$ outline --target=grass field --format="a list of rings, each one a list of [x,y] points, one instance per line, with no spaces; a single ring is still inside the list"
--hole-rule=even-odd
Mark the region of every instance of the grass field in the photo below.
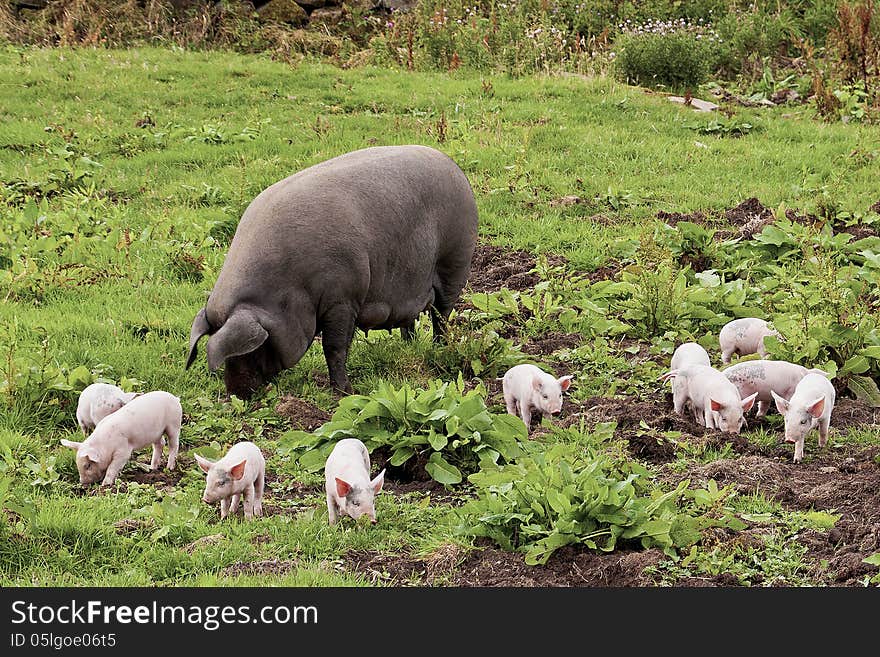
[[[475,297],[504,287],[504,273],[526,276],[541,253],[556,264],[538,272],[560,290],[585,276],[627,282],[627,265],[657,265],[655,281],[672,283],[680,258],[647,259],[659,212],[701,214],[705,226],[727,230],[725,211],[754,196],[779,216],[786,210],[856,221],[872,231],[880,198],[879,128],[817,122],[809,104],[759,110],[725,106],[736,117],[701,115],[657,95],[603,78],[448,75],[365,69],[342,70],[315,62],[292,68],[263,57],[176,50],[34,50],[7,48],[0,53],[0,282],[0,466],[8,512],[0,531],[0,585],[284,585],[609,583],[609,563],[624,563],[624,585],[719,583],[755,585],[867,584],[877,569],[860,561],[880,549],[865,538],[878,519],[878,427],[870,405],[843,397],[831,447],[820,452],[811,438],[803,464],[791,465],[791,447],[776,444],[783,423],[778,415],[754,424],[735,440],[679,424],[656,377],[663,372],[674,344],[694,337],[710,347],[723,319],[736,315],[734,306],[783,312],[782,288],[762,284],[772,262],[755,260],[741,266],[748,301],[718,302],[711,315],[694,315],[678,330],[645,331],[639,316],[612,304],[603,308],[614,328],[583,319],[554,326],[568,293],[559,292],[554,313],[532,309],[512,333],[499,328],[514,315],[462,312],[460,349],[438,353],[425,332],[411,345],[395,334],[357,335],[348,363],[354,392],[369,395],[382,381],[423,386],[435,378],[456,379],[455,364],[481,355],[469,338],[474,322],[491,325],[537,362],[577,378],[564,412],[536,429],[538,444],[566,443],[634,462],[651,490],[669,489],[685,479],[702,486],[711,479],[732,487],[719,502],[744,528],[707,528],[696,545],[677,556],[628,544],[609,554],[566,546],[544,566],[525,566],[521,557],[454,531],[461,503],[473,497],[472,485],[444,487],[428,481],[394,481],[378,498],[379,523],[328,526],[321,473],[309,472],[282,445],[285,431],[314,428],[336,408],[319,344],[251,403],[225,399],[222,376],[208,372],[203,356],[190,371],[183,368],[190,323],[207,298],[241,213],[262,188],[311,164],[369,145],[421,143],[449,154],[468,175],[479,202],[482,272],[500,285],[465,289]],[[81,489],[72,455],[58,440],[79,435],[74,416],[78,390],[99,377],[136,390],[167,389],[183,402],[182,458],[175,473],[147,473],[145,450],[127,467],[115,489]],[[204,479],[190,453],[216,454],[240,438],[257,441],[268,460],[267,516],[257,521],[225,520],[200,500]],[[487,404],[496,414],[504,411],[493,369],[465,378],[470,388],[482,377]],[[868,240],[857,250],[831,245],[867,274],[877,244]],[[700,131],[714,120],[725,126],[735,120],[753,126],[738,139]],[[810,260],[789,263],[810,283]],[[861,349],[877,336],[860,323]],[[613,419],[619,427],[611,436],[594,426]],[[487,554],[503,560],[505,573],[492,571]],[[715,239],[715,255],[740,248]],[[834,254],[839,281],[852,274]],[[645,277],[626,284],[648,289]],[[596,581],[573,575],[586,568]]]

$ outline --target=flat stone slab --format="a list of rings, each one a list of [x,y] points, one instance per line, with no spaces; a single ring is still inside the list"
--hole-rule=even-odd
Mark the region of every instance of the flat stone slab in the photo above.
[[[706,112],[710,112],[718,109],[719,105],[711,102],[695,98],[691,98],[688,106],[692,107],[695,111]],[[674,96],[668,96],[669,101],[687,105],[686,99],[684,97]]]

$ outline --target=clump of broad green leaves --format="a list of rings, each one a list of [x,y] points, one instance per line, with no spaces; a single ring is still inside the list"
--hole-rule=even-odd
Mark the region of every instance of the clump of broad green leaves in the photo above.
[[[671,556],[699,541],[704,528],[718,526],[741,529],[746,526],[722,506],[724,500],[733,493],[729,487],[719,490],[712,480],[706,489],[691,490],[687,479],[669,492],[649,488],[646,469],[636,463],[616,461],[607,454],[580,451],[570,445],[558,444],[542,453],[532,453],[505,465],[490,467],[468,477],[477,487],[478,497],[458,510],[458,532],[469,536],[489,538],[505,549],[525,552],[525,562],[531,565],[546,563],[556,549],[576,544],[609,552],[625,541],[645,548],[658,547]]]
[[[522,455],[528,447],[526,427],[520,419],[512,415],[492,413],[485,405],[485,389],[480,385],[475,389],[465,392],[463,379],[452,382],[432,381],[423,390],[404,384],[398,388],[384,381],[369,395],[351,395],[342,399],[331,420],[313,432],[289,431],[280,438],[282,451],[306,450],[299,455],[299,463],[305,470],[315,472],[324,467],[327,458],[337,442],[345,438],[357,438],[363,441],[369,451],[384,449],[390,454],[388,464],[399,467],[414,458],[426,459],[424,468],[434,480],[446,485],[459,484],[463,478],[462,472],[473,472],[481,467],[508,462]]]

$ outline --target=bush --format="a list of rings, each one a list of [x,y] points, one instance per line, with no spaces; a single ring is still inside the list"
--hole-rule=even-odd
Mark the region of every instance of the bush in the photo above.
[[[384,381],[369,395],[351,395],[342,399],[331,420],[312,433],[291,430],[281,437],[282,451],[289,452],[305,448],[298,461],[305,470],[315,472],[323,468],[327,458],[338,441],[344,438],[360,438],[371,453],[380,448],[390,453],[389,465],[398,467],[414,458],[418,461],[425,460],[425,469],[432,478],[445,485],[458,484],[462,479],[462,471],[473,472],[484,466],[510,461],[520,455],[528,448],[526,427],[519,418],[508,414],[493,414],[487,409],[482,386],[465,393],[463,381],[460,377],[457,382],[434,381],[425,389],[414,389],[405,383],[399,390]]]
[[[619,542],[661,548],[669,555],[700,541],[702,529],[715,525],[741,529],[745,526],[720,505],[732,491],[727,488],[719,490],[711,480],[707,490],[690,490],[686,479],[670,492],[648,489],[642,478],[647,472],[635,463],[617,463],[605,453],[582,455],[569,445],[557,444],[543,453],[531,454],[505,466],[487,469],[468,478],[478,487],[478,498],[468,503],[457,513],[459,520],[458,531],[465,535],[490,538],[504,549],[524,551],[527,565],[545,564],[555,550],[566,545],[578,544],[608,552],[614,550]]]
[[[662,87],[674,90],[692,89],[706,81],[718,63],[720,42],[716,33],[701,23],[692,24],[681,18],[677,21],[661,22],[650,22],[627,29],[615,40],[614,46],[616,55],[615,68],[618,76],[629,83],[650,87]]]

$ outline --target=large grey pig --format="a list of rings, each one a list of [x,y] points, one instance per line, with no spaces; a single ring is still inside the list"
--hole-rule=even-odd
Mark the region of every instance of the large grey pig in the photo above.
[[[477,207],[467,177],[449,157],[429,147],[411,145],[368,148],[349,153],[312,166],[272,185],[257,196],[243,214],[224,263],[205,307],[197,313],[191,328],[187,368],[193,363],[199,338],[208,334],[207,361],[212,372],[225,363],[226,393],[246,398],[279,372],[296,364],[319,333],[333,389],[352,392],[345,365],[356,326],[364,330],[401,328],[404,337],[411,337],[418,314],[431,310],[435,341],[445,333],[445,323],[467,279],[477,234]]]
[[[808,369],[800,365],[785,361],[763,360],[755,360],[738,363],[723,370],[723,374],[736,386],[742,399],[757,392],[758,411],[757,417],[765,416],[773,399],[771,392],[775,392],[786,400],[790,399],[800,381],[807,373],[815,373],[827,376],[822,370],[814,369]]]

